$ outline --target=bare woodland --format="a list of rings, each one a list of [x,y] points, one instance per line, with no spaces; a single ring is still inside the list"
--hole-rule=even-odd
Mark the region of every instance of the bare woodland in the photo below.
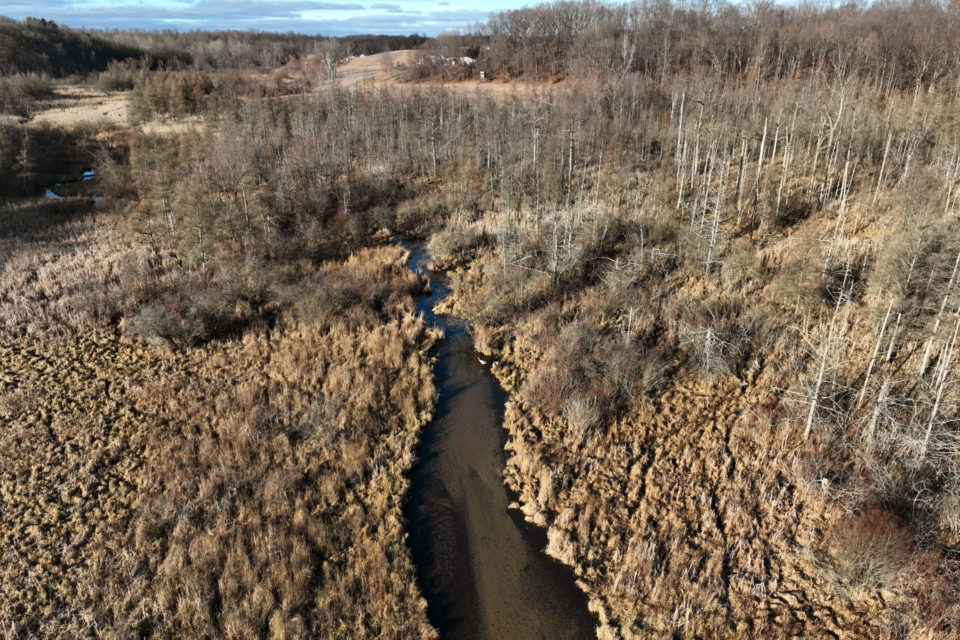
[[[472,321],[476,345],[510,393],[506,478],[527,518],[548,529],[547,552],[573,567],[597,617],[599,638],[817,637],[950,638],[959,630],[960,456],[957,441],[960,310],[960,8],[954,3],[886,3],[869,6],[562,2],[494,15],[471,33],[430,39],[408,83],[366,87],[338,86],[308,50],[289,64],[301,81],[270,84],[269,74],[197,64],[161,70],[131,60],[101,71],[131,89],[132,126],[114,129],[3,125],[0,129],[0,350],[1,489],[4,496],[0,628],[9,637],[57,636],[176,637],[431,637],[399,517],[418,432],[428,423],[434,400],[428,349],[438,338],[411,313],[419,282],[384,229],[428,237],[437,264],[449,268],[455,289],[445,308]],[[97,206],[83,192],[57,201],[36,198],[42,188],[95,165]],[[137,122],[189,115],[198,124],[170,133],[146,133]],[[435,56],[473,56],[475,65],[453,71]],[[435,85],[482,72],[493,82]],[[135,46],[133,33],[112,40]]]

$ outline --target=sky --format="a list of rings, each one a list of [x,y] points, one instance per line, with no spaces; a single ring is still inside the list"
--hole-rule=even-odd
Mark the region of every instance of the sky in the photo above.
[[[535,0],[223,0],[160,0],[149,2],[138,0],[0,0],[0,15],[21,20],[28,16],[48,19],[65,26],[98,29],[176,29],[182,31],[197,29],[233,29],[335,35],[367,33],[435,35],[439,32],[457,29],[463,30],[488,17],[491,12],[535,4]]]

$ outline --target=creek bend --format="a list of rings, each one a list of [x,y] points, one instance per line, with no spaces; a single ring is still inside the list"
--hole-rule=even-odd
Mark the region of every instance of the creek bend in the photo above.
[[[418,449],[418,461],[411,478],[411,496],[405,508],[411,546],[419,583],[427,599],[430,621],[445,639],[594,639],[596,623],[588,611],[586,595],[576,587],[572,571],[542,552],[547,540],[544,531],[524,521],[518,511],[507,509],[511,499],[501,478],[505,462],[503,420],[505,396],[494,376],[481,365],[464,321],[434,314],[432,306],[450,292],[445,277],[427,270],[429,255],[422,243],[404,239],[400,242],[411,254],[409,269],[425,273],[430,279],[430,292],[420,296],[417,308],[429,324],[445,331],[434,369],[439,396],[434,420],[423,433]]]

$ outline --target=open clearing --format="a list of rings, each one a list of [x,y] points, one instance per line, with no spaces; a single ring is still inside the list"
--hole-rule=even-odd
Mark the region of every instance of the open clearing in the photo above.
[[[63,86],[57,88],[56,98],[51,102],[49,107],[33,116],[31,122],[39,124],[74,125],[82,123],[97,122],[111,126],[123,125],[128,122],[128,106],[129,92],[107,93],[81,87]]]
[[[528,95],[543,88],[556,89],[564,84],[546,85],[522,82],[509,83],[468,81],[456,82],[407,83],[402,81],[401,72],[395,69],[396,64],[410,64],[415,58],[416,51],[406,50],[354,58],[338,68],[338,82],[351,86],[386,86],[403,87],[410,90],[421,87],[440,87],[466,95],[472,95],[479,92],[496,97],[498,101],[514,95]],[[13,115],[0,115],[0,121],[11,124],[27,122],[32,125],[73,126],[95,124],[104,128],[130,126],[130,102],[132,91],[104,92],[86,87],[59,86],[56,97],[26,121]],[[181,132],[203,121],[200,116],[170,118],[141,124],[138,128],[147,133],[160,134]]]
[[[104,129],[130,126],[130,100],[133,93],[129,91],[115,92],[104,92],[87,87],[65,85],[56,87],[56,97],[41,110],[31,116],[26,122],[32,125],[46,125],[68,127],[94,124]],[[199,116],[182,118],[168,118],[139,125],[139,129],[147,133],[159,134],[179,132],[186,130],[202,121]],[[11,123],[25,121],[15,116],[6,115],[0,117]]]
[[[396,65],[408,66],[415,63],[417,52],[413,50],[399,50],[374,55],[353,57],[337,68],[337,76],[343,82],[349,84],[356,84],[368,82],[384,83],[396,81],[399,75]]]

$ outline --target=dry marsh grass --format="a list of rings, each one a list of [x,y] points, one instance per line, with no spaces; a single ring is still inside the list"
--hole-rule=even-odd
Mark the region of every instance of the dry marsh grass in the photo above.
[[[89,199],[77,197],[62,199],[27,199],[0,204],[0,330],[5,336],[38,339],[91,329],[109,318],[122,302],[123,292],[131,290],[134,282],[141,278],[149,255],[147,249],[117,228],[117,215],[97,211]]]
[[[494,18],[489,63],[504,73],[589,75],[561,91],[485,92],[328,86],[303,98],[265,100],[209,82],[192,70],[150,78],[152,109],[202,112],[203,126],[173,137],[117,134],[112,142],[128,148],[100,173],[129,215],[82,219],[71,203],[10,204],[2,281],[4,461],[4,493],[17,510],[8,520],[0,624],[19,635],[430,636],[404,547],[396,509],[413,440],[432,402],[425,348],[434,338],[409,316],[416,284],[393,249],[368,249],[385,239],[378,229],[431,230],[438,262],[459,268],[447,306],[475,321],[477,343],[510,393],[507,479],[528,518],[548,528],[549,552],[573,566],[601,619],[601,638],[788,637],[953,638],[960,628],[956,564],[960,527],[960,450],[956,447],[958,299],[957,185],[960,174],[954,6],[896,4],[789,11],[678,6],[622,8],[559,3]],[[9,193],[32,194],[59,161],[32,142],[66,140],[48,131],[33,138],[2,128],[0,160]],[[611,28],[587,59],[569,45],[545,59],[536,34],[503,40],[505,28],[591,14]]]
[[[633,335],[624,337],[625,325],[604,319],[609,310],[594,287],[526,312],[514,312],[508,325],[482,327],[475,339],[500,362],[493,370],[513,396],[504,420],[508,433],[506,483],[517,492],[524,516],[548,530],[548,553],[574,567],[602,623],[603,638],[697,637],[887,637],[898,627],[937,634],[956,619],[956,598],[937,553],[917,548],[912,531],[882,508],[850,514],[857,500],[804,467],[817,449],[789,425],[796,406],[783,393],[787,375],[803,376],[789,342],[751,330],[747,360],[732,359],[717,371],[689,343],[689,323],[678,321],[702,300],[724,296],[710,284],[689,282],[662,296],[652,319],[634,318]],[[486,280],[498,257],[480,257],[459,274],[448,309],[475,314],[503,291],[499,280]],[[673,329],[654,331],[660,347],[645,346],[644,326],[659,326],[664,317],[678,319]],[[722,330],[718,312],[706,315],[706,324],[732,343],[735,330]]]
[[[331,314],[312,315],[323,289],[303,290],[300,307],[272,329],[253,330],[236,340],[180,349],[156,348],[126,337],[101,316],[108,299],[120,310],[154,254],[131,236],[116,215],[82,213],[74,201],[7,204],[3,212],[3,297],[0,301],[0,488],[5,506],[0,527],[0,627],[6,637],[433,637],[407,552],[400,508],[418,434],[430,417],[434,398],[429,348],[436,338],[409,310],[418,279],[406,270],[403,250],[393,246],[366,249],[341,262],[320,263],[314,277],[360,291]]]
[[[954,637],[960,628],[960,592],[956,588],[958,472],[956,367],[956,130],[953,120],[920,155],[901,145],[896,179],[882,170],[884,137],[878,134],[879,110],[904,116],[898,125],[919,134],[956,96],[886,93],[884,103],[859,102],[843,147],[859,159],[854,183],[851,162],[815,160],[824,129],[778,136],[779,151],[764,147],[764,122],[771,123],[773,114],[761,106],[780,99],[774,90],[750,97],[712,77],[677,78],[674,97],[709,96],[702,127],[665,118],[662,139],[676,139],[673,157],[637,161],[624,144],[624,157],[608,163],[618,138],[590,166],[604,182],[588,183],[592,198],[581,202],[554,187],[552,202],[543,206],[533,195],[476,214],[467,222],[453,215],[433,237],[446,262],[459,268],[442,309],[467,316],[482,328],[475,333],[476,347],[498,362],[494,370],[514,399],[505,419],[509,436],[506,484],[518,492],[526,518],[548,528],[549,552],[574,567],[601,618],[603,637]],[[737,130],[757,145],[762,161],[752,160],[756,192],[738,196],[745,155],[731,145],[727,157],[696,158]],[[804,81],[780,83],[801,105]],[[742,105],[772,116],[737,120]],[[854,150],[873,135],[878,151]],[[565,133],[555,130],[555,160]],[[824,89],[835,110],[842,97]]]

